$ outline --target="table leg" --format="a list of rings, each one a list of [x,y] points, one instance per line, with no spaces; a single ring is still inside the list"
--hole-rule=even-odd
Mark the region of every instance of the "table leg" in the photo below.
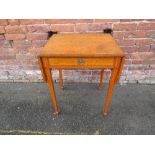
[[[62,69],[59,69],[59,76],[60,84],[63,91],[64,89],[64,87],[62,75]]]
[[[51,69],[49,67],[48,60],[44,61],[46,62],[46,67],[45,72],[46,70],[47,81],[50,91],[51,94],[54,107],[55,113],[58,114],[58,108],[57,104],[55,91],[52,77],[51,73]]]
[[[115,83],[119,83],[118,82],[120,78],[121,73],[123,68],[125,58],[123,56],[123,59],[122,57],[119,65],[119,69],[117,75],[117,77]]]
[[[110,104],[110,101],[112,94],[115,84],[115,80],[118,70],[119,69],[115,68],[113,69],[112,70],[111,76],[110,80],[108,90],[107,96],[104,108],[104,112],[103,114],[105,117],[108,113],[108,108]]]
[[[104,69],[103,68],[100,72],[100,80],[99,89],[102,89],[103,77],[104,73]]]

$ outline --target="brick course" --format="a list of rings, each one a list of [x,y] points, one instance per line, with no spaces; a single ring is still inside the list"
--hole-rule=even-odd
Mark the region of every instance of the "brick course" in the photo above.
[[[38,63],[37,56],[39,52],[43,47],[46,43],[48,38],[48,31],[57,31],[60,33],[102,33],[104,28],[109,28],[113,29],[113,35],[117,42],[119,44],[126,54],[125,64],[123,70],[121,78],[121,83],[155,83],[155,19],[147,20],[149,19],[7,19],[1,19],[0,22],[0,81],[19,81],[23,82],[32,81],[42,81],[42,78]],[[99,70],[67,70],[63,72],[65,81],[74,82],[99,82]],[[54,70],[53,73],[54,79],[58,81],[58,71]],[[110,75],[110,71],[106,69],[105,80],[106,82]]]

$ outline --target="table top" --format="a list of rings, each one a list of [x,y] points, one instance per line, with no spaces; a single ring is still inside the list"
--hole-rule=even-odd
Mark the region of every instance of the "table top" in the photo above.
[[[93,33],[89,33],[87,34],[56,34],[51,37],[48,41],[45,46],[41,51],[39,55],[39,57],[118,57],[116,56],[122,57],[125,55],[124,54],[122,50],[111,35],[109,34],[101,33],[91,34]]]

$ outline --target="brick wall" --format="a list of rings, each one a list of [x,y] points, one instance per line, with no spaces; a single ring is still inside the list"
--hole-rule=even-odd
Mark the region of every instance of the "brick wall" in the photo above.
[[[98,32],[102,32],[106,28],[113,28],[113,35],[126,54],[125,64],[121,78],[121,82],[126,83],[137,83],[135,82],[144,83],[155,83],[155,20],[122,19],[69,19],[63,20],[59,19],[43,19],[33,20],[28,19],[24,20],[10,19],[9,20],[1,19],[0,22],[0,81],[19,81],[23,82],[28,81],[42,81],[42,78],[37,59],[37,55],[41,49],[47,41],[48,37],[47,31],[57,31],[60,33],[81,33]],[[75,71],[67,70],[63,72],[65,81],[76,81],[93,82],[97,82],[99,78],[98,74],[98,70],[79,70]],[[54,71],[53,75],[56,80],[58,76],[58,71]],[[109,69],[106,72],[105,80],[107,80],[110,73]]]

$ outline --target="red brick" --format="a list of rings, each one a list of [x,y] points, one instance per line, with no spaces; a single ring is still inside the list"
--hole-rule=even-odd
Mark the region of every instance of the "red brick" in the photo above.
[[[19,22],[20,20],[20,24],[26,25],[31,24],[43,24],[44,23],[44,19],[20,19]]]
[[[0,55],[0,59],[6,60],[11,59],[15,59],[16,57],[17,56],[10,54],[6,54],[8,55]]]
[[[94,24],[89,24],[88,27],[88,31],[102,31],[106,28],[110,28],[113,26],[109,23],[102,24],[96,23]]]
[[[37,47],[43,47],[47,42],[47,40],[33,40],[32,42],[32,46]]]
[[[130,22],[132,20],[130,19],[120,19],[120,22]]]
[[[37,64],[33,65],[32,61],[28,60],[25,61],[21,61],[23,62],[22,67],[22,69],[27,70],[39,70],[40,69],[39,65],[35,65]],[[31,66],[31,64],[32,64],[32,65]]]
[[[109,23],[113,22],[111,23],[116,22],[120,22],[120,19],[95,19],[95,23],[104,23],[111,22]]]
[[[133,53],[131,56],[132,59],[135,59],[140,60],[138,59],[142,60],[145,59],[149,59],[155,56],[154,52],[144,52],[140,53],[142,52],[136,52],[138,53]]]
[[[103,31],[103,24],[89,24],[88,29],[90,31]]]
[[[25,39],[25,35],[23,34],[5,34],[6,41],[7,40],[16,40]]]
[[[151,44],[150,51],[155,51],[155,44],[153,44],[152,46]]]
[[[19,20],[17,19],[8,19],[9,25],[19,25]]]
[[[87,74],[92,75],[100,76],[98,75],[100,75],[100,71],[98,70],[89,70],[91,71],[85,70],[81,70],[80,73],[82,75],[89,75]]]
[[[6,47],[4,48],[8,47],[11,47],[11,45],[10,41],[4,40],[0,40],[0,47]]]
[[[5,33],[4,27],[2,26],[0,26],[0,34],[3,33]]]
[[[132,62],[132,64],[141,64],[142,62],[142,60],[138,59],[133,59]]]
[[[32,43],[31,45],[31,41],[25,40],[16,40],[14,41],[13,42],[13,46],[17,48],[20,47],[24,47],[22,48],[27,47],[31,47]]]
[[[148,65],[134,64],[130,66],[128,66],[128,70],[130,71],[139,70],[145,70],[149,68],[149,66]]]
[[[155,22],[155,19],[144,19],[147,21],[151,21]]]
[[[135,52],[125,52],[124,50],[125,57],[126,59],[130,59],[132,54]]]
[[[120,39],[127,38],[148,38],[149,34],[148,32],[144,31],[114,31],[113,35],[115,39],[116,38]]]
[[[123,51],[126,52],[131,52],[131,53],[139,51],[137,50],[139,49],[135,46],[128,47],[130,46],[126,47],[122,47]]]
[[[35,54],[39,53],[43,48],[41,47],[32,47],[28,49],[28,52]]]
[[[114,38],[119,39],[123,39],[125,35],[125,32],[118,32],[114,31],[113,36]]]
[[[48,25],[31,25],[27,26],[28,31],[31,32],[46,32],[50,31],[50,26]]]
[[[134,59],[139,60],[140,58],[139,53],[138,52],[130,54],[130,58],[133,60]]]
[[[135,21],[133,22],[137,21],[135,22],[143,21],[146,19],[130,19],[131,22]]]
[[[139,30],[155,30],[155,23],[140,23],[137,28]]]
[[[140,53],[140,58],[143,59],[149,59],[147,60],[154,58],[155,58],[155,53],[153,52],[142,52],[144,53]]]
[[[133,31],[137,29],[137,24],[133,23],[135,24],[132,23],[130,24],[114,24],[113,29],[116,31]]]
[[[138,48],[138,52],[149,52],[150,48],[150,45],[145,45],[147,46],[139,46]]]
[[[92,19],[76,19],[76,23],[93,23],[94,20]]]
[[[16,59],[21,61],[21,59],[23,64],[23,60],[31,60],[31,62],[30,62],[26,65],[30,65],[32,62],[32,60],[36,57],[32,54],[28,53],[24,54],[18,53],[16,55]]]
[[[155,64],[155,59],[151,60],[152,59],[144,59],[142,62],[142,64],[147,64],[145,65],[149,64],[150,67],[151,64]]]
[[[26,34],[27,39],[30,40],[47,40],[48,36],[47,33],[32,33],[30,34]]]
[[[135,40],[135,44],[138,46],[140,46],[149,45],[153,43],[152,39],[138,39],[140,40]]]
[[[76,22],[76,19],[45,19],[45,23],[50,24],[71,24],[72,22],[72,24]]]
[[[132,31],[130,32],[124,32],[124,38],[147,38],[148,37],[148,33],[145,31]]]
[[[19,51],[15,48],[10,47],[10,48],[1,47],[0,49],[0,53],[1,55],[10,54],[14,54],[18,52]]]
[[[6,67],[8,65],[15,66],[16,63],[17,65],[17,61],[15,59],[5,60],[7,59],[1,61],[0,59],[0,63],[1,67],[2,65]],[[3,62],[2,63],[2,61],[3,61]],[[5,67],[5,69],[6,69],[6,68]]]
[[[65,32],[74,32],[74,25],[72,24],[63,25],[59,25],[55,24],[56,25],[52,24],[54,25],[51,25],[51,29],[52,31]]]
[[[75,27],[75,32],[84,32],[88,31],[88,24],[76,24]]]
[[[16,52],[13,52],[16,50],[12,48],[0,48],[0,52],[1,50],[0,55],[0,60],[4,60],[15,59],[16,58],[15,55]]]
[[[16,48],[19,52],[17,53],[22,53],[23,54],[27,53],[27,50],[32,46],[27,46],[29,45],[25,46],[27,45],[23,46],[14,46],[14,48]]]
[[[24,26],[6,26],[5,29],[6,33],[12,33],[10,34],[17,33],[26,33],[27,31],[26,27]]]
[[[133,40],[116,40],[119,45],[122,46],[134,46],[135,45],[135,41]]]
[[[45,19],[45,23],[50,24],[69,24],[82,23],[91,23],[95,20],[91,19]]]
[[[8,25],[8,21],[5,19],[0,19],[0,26],[4,26]]]
[[[149,31],[151,32],[147,32],[147,36],[150,38],[155,39],[155,31]]]
[[[151,64],[150,67],[150,69],[155,69],[155,64]]]
[[[125,65],[129,65],[132,64],[132,60],[130,59],[125,59]]]
[[[5,40],[4,35],[0,34],[0,40],[4,40],[4,38]]]

